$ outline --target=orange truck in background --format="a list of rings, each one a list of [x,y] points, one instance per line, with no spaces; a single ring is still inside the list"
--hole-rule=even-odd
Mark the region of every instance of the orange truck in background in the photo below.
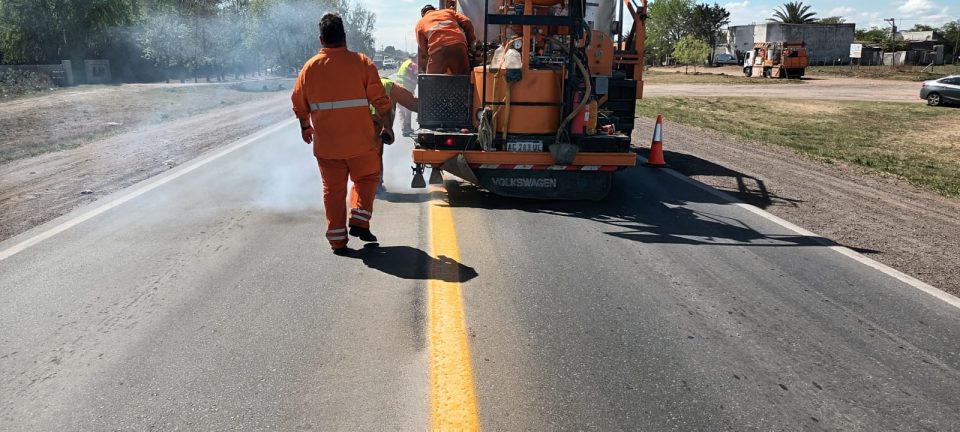
[[[809,65],[808,55],[805,42],[768,42],[756,43],[746,59],[743,71],[745,76],[749,77],[782,78],[792,78],[797,79],[803,77],[806,69]]]

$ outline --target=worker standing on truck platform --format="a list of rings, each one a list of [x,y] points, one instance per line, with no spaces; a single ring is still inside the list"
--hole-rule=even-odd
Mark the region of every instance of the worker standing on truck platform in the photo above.
[[[418,82],[418,65],[414,61],[414,57],[411,56],[400,65],[398,72],[398,84],[410,93],[414,95]],[[412,114],[415,110],[407,109],[402,103],[399,110],[402,126],[402,134],[405,136],[411,136],[413,132],[412,125]]]
[[[385,116],[379,115],[373,105],[369,106],[374,126],[374,130],[381,130],[382,132],[378,138],[378,151],[380,155],[381,176],[380,178],[379,189],[383,191],[383,157],[384,145],[391,145],[394,141],[394,135],[392,131],[395,119],[396,105],[398,104],[402,107],[412,112],[417,112],[418,106],[418,100],[411,92],[387,78],[381,78],[381,82],[391,103],[391,111]]]
[[[426,65],[426,74],[445,74],[464,75],[469,73],[470,67],[468,47],[473,45],[476,39],[473,25],[469,18],[452,9],[444,9],[438,10],[433,6],[428,4],[421,9],[421,18],[416,27],[416,34],[419,50],[419,65]]]
[[[384,117],[390,115],[391,103],[380,80],[379,73],[371,60],[362,54],[347,50],[343,21],[339,15],[327,13],[320,20],[320,41],[323,47],[318,54],[306,62],[297,79],[292,96],[293,109],[299,121],[304,142],[313,144],[313,152],[318,161],[323,187],[323,197],[327,222],[326,238],[336,254],[347,254],[348,233],[346,198],[348,177],[354,184],[350,196],[349,234],[367,242],[378,241],[369,229],[374,200],[380,177],[380,159],[376,137],[383,130],[375,130],[370,120],[369,106],[373,106],[378,115]]]

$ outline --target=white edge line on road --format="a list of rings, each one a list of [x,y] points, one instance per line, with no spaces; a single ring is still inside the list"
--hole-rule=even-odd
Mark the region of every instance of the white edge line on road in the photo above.
[[[295,119],[291,119],[262,130],[249,137],[234,143],[229,146],[192,160],[180,166],[138,184],[123,192],[115,198],[80,213],[5,249],[0,252],[0,262],[71,228],[121,205],[187,174],[201,167],[263,138],[295,122]]]
[[[823,241],[825,247],[894,278],[914,288],[924,292],[960,310],[960,298],[950,294],[922,281],[863,255],[847,247],[828,244]],[[720,198],[763,218],[768,220],[800,235],[824,239],[824,237],[796,225],[757,207],[743,202],[732,196],[687,176],[668,167],[665,172],[676,178],[688,183],[716,197]],[[642,156],[638,155],[638,160],[647,161]]]

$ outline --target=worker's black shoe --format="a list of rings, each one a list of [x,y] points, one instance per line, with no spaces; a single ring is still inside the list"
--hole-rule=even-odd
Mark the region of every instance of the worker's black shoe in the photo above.
[[[349,235],[356,237],[365,242],[377,242],[378,240],[376,236],[372,234],[372,233],[368,228],[364,228],[355,226],[351,226],[349,230]]]
[[[349,247],[345,246],[340,248],[335,248],[333,249],[333,253],[338,256],[345,256],[349,255],[352,251]]]

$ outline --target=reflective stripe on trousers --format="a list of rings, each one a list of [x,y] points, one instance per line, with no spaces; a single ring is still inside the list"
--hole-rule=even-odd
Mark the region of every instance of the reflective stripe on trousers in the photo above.
[[[326,237],[328,241],[332,241],[347,240],[346,232],[347,232],[346,228],[340,228],[336,229],[327,230]]]
[[[351,208],[351,218],[357,219],[362,221],[369,222],[370,218],[372,217],[372,213],[368,211],[362,209],[356,208]]]
[[[364,107],[368,105],[368,100],[364,98],[362,99],[356,99],[326,102],[311,103],[309,104],[311,111],[329,110],[347,108],[360,107]]]

